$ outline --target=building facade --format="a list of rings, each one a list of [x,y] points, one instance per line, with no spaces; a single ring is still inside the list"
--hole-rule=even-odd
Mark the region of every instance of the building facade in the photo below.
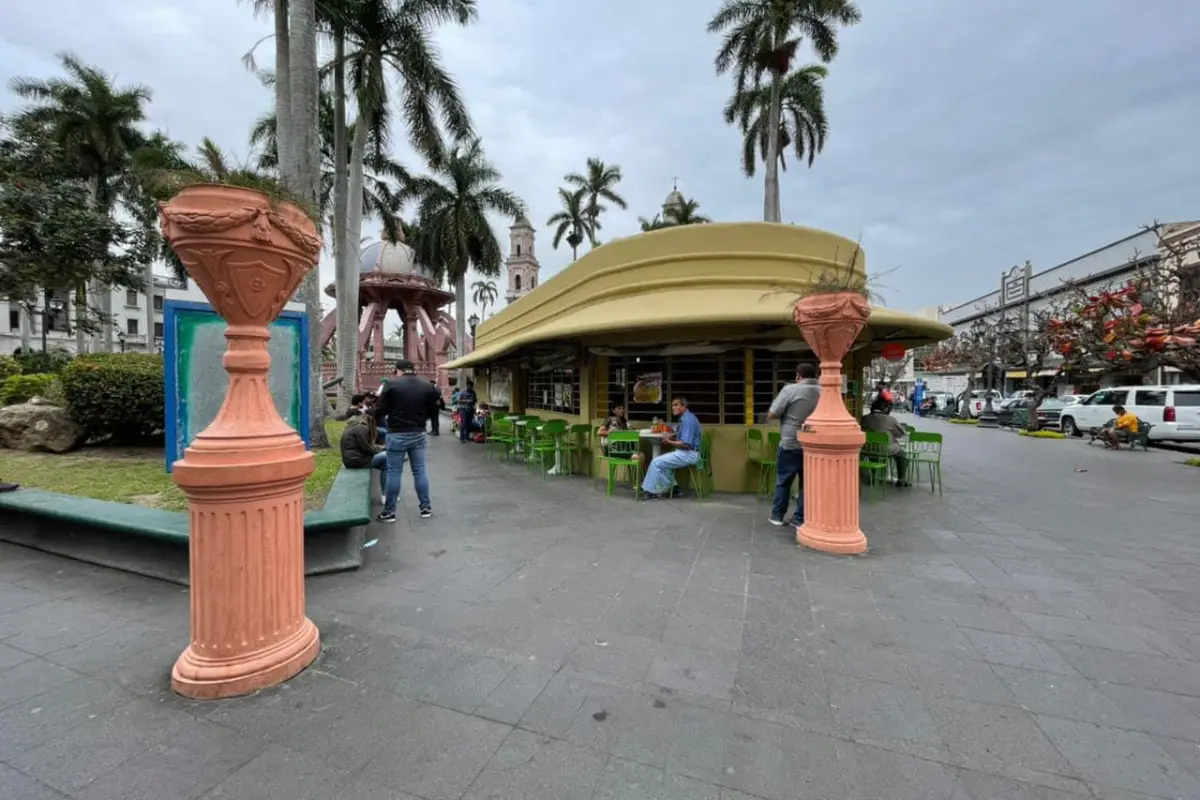
[[[968,301],[938,307],[937,319],[953,328],[956,335],[967,331],[980,320],[994,323],[1002,314],[1014,319],[1027,312],[1031,320],[1039,310],[1047,309],[1064,300],[1077,287],[1090,291],[1097,291],[1123,282],[1162,256],[1159,246],[1158,231],[1142,230],[1058,265],[1032,274],[1024,291],[1006,290],[1002,302],[1002,287],[1012,271],[997,273],[996,289]],[[1177,383],[1179,378],[1178,372],[1169,368],[1158,369],[1154,375],[1062,375],[1052,359],[1034,378],[1045,388],[1058,393],[1086,393],[1105,386],[1120,383]],[[957,375],[955,370],[933,373],[920,371],[919,364],[915,376],[923,378],[927,385],[951,392],[951,386],[965,388],[965,375]],[[1004,369],[1004,391],[1013,391],[1026,383],[1030,376],[1018,366]],[[1165,224],[1162,229],[1170,231],[1194,230],[1199,222]]]
[[[208,303],[202,291],[190,280],[156,275],[151,293],[121,289],[112,289],[110,305],[114,328],[113,351],[162,353],[164,326],[164,308],[166,300]],[[39,298],[31,313],[20,304],[0,299],[0,355],[28,351],[56,350],[77,353],[77,339],[74,327],[74,313],[70,292],[59,292],[50,296],[48,310],[45,298]],[[304,311],[303,303],[289,302],[285,308],[291,311]],[[87,345],[92,352],[99,351],[98,343],[90,338]]]

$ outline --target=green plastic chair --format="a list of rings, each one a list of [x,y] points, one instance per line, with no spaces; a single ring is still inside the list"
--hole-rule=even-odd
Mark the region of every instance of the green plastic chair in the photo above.
[[[526,465],[532,469],[536,468],[540,473],[543,481],[554,463],[561,446],[561,440],[567,430],[567,423],[563,420],[551,420],[545,422],[535,423],[531,421],[527,427],[531,429],[526,446]]]
[[[746,434],[747,460],[759,467],[758,483],[755,497],[760,500],[771,495],[775,481],[778,445],[773,448],[769,447],[762,431],[756,428],[747,428]],[[773,434],[777,439],[779,434]]]
[[[920,479],[920,471],[923,465],[928,469],[931,487],[931,491],[936,490],[940,497],[943,492],[942,487],[941,458],[943,439],[942,434],[916,431],[909,435],[906,450],[910,475],[905,477],[914,484]]]
[[[641,455],[641,437],[637,431],[612,431],[607,435],[608,453],[601,459],[607,463],[607,483],[606,496],[612,496],[615,488],[617,470],[623,468],[630,477],[634,493],[636,499],[640,499],[642,463],[640,458],[634,458]]]
[[[882,498],[886,489],[890,459],[889,452],[891,440],[888,434],[875,432],[865,432],[866,440],[860,452],[859,469],[868,479],[869,498]]]
[[[504,460],[510,456],[516,441],[515,429],[511,421],[501,418],[499,419],[489,419],[488,431],[486,435],[484,453],[486,458],[495,458],[499,460]]]
[[[593,427],[586,424],[572,424],[568,428],[563,440],[564,452],[568,472],[574,474],[577,468],[581,470],[586,466],[587,472],[591,472],[591,459],[593,435]]]
[[[704,431],[702,436],[698,462],[685,468],[690,478],[692,487],[696,492],[698,499],[702,501],[707,499],[711,496],[713,487],[711,453],[712,431]]]

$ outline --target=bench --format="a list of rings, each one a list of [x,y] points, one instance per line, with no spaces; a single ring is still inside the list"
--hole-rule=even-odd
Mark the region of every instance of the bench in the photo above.
[[[1003,409],[997,412],[998,420],[998,427],[1002,428],[1019,429],[1026,429],[1029,425],[1029,416],[1028,409],[1024,408],[1017,408],[1013,409]]]
[[[188,582],[189,517],[186,513],[61,494],[35,489],[24,488],[0,494],[0,540],[84,561],[183,584]],[[308,576],[359,568],[362,562],[362,546],[371,517],[371,489],[378,474],[374,469],[340,469],[321,509],[306,512],[304,520],[305,571]],[[119,534],[112,536],[96,536],[97,532]]]
[[[1138,420],[1138,432],[1132,434],[1122,431],[1118,431],[1118,441],[1128,444],[1131,451],[1140,445],[1144,451],[1148,451],[1148,436],[1154,425]],[[1111,420],[1100,427],[1089,429],[1089,445],[1099,440],[1102,432],[1113,428],[1115,421]]]

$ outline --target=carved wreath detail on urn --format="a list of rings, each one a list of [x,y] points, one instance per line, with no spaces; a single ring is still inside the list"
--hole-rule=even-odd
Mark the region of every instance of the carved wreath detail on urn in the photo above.
[[[286,235],[296,247],[315,260],[319,256],[321,245],[319,238],[302,230],[273,209],[259,206],[247,206],[234,210],[198,212],[170,209],[164,201],[159,204],[164,234],[167,223],[174,224],[186,232],[196,234],[209,234],[223,232],[252,221],[255,226],[250,238],[263,243],[271,243],[272,224]]]

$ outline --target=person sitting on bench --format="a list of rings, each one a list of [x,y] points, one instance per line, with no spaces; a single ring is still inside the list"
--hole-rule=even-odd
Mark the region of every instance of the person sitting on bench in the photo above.
[[[1139,421],[1135,414],[1128,412],[1123,405],[1115,405],[1112,410],[1116,416],[1113,426],[1100,431],[1100,438],[1104,440],[1106,449],[1119,449],[1119,445],[1122,435],[1131,436],[1139,432]]]

